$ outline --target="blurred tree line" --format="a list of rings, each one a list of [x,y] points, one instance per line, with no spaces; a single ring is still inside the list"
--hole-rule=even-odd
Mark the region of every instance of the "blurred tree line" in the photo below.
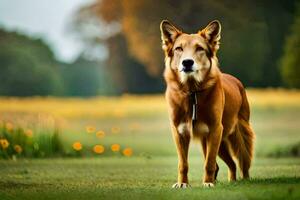
[[[286,40],[286,42],[284,46],[284,53],[281,60],[280,65],[283,79],[286,85],[290,87],[295,87],[300,88],[300,4],[299,2],[298,7],[294,21],[289,31],[290,31]]]
[[[103,63],[88,60],[81,56],[72,63],[63,63],[56,60],[53,53],[47,44],[40,39],[34,39],[15,32],[8,32],[0,28],[0,96],[32,96],[37,95],[44,96],[48,95],[65,96],[93,96],[98,95],[113,94],[114,89],[109,87],[109,80],[106,76],[106,72],[103,69]]]
[[[25,36],[15,33],[10,33],[0,29],[0,69],[0,94],[7,96],[21,96],[57,94],[61,92],[61,82],[57,72],[58,71],[57,64],[52,53],[48,47],[40,39],[34,40],[30,39]]]
[[[0,95],[13,96],[47,95],[78,96],[113,95],[127,93],[153,93],[162,92],[165,87],[162,75],[164,67],[164,59],[160,39],[159,24],[162,19],[168,19],[187,32],[195,32],[206,26],[208,22],[214,19],[219,19],[222,24],[221,50],[219,52],[220,64],[222,71],[237,76],[246,86],[255,87],[300,87],[299,73],[300,69],[300,6],[296,4],[296,0],[238,0],[185,0],[165,0],[157,2],[149,0],[97,0],[92,4],[81,8],[74,17],[71,30],[86,44],[86,48],[74,63],[64,63],[57,61],[49,47],[40,39],[33,39],[15,32],[0,31]],[[103,61],[94,56],[86,56],[104,53],[98,50],[100,46],[104,46],[108,53],[107,59]]]
[[[78,13],[75,24],[85,41],[93,41],[94,46],[100,43],[107,46],[109,53],[107,63],[115,81],[122,92],[136,90],[130,83],[133,79],[139,85],[143,83],[147,85],[146,90],[162,91],[164,87],[162,83],[161,75],[164,68],[160,37],[159,26],[161,20],[168,19],[186,32],[195,32],[204,27],[213,19],[219,19],[222,24],[221,50],[219,52],[220,64],[222,71],[237,76],[246,86],[257,87],[280,87],[285,86],[300,87],[294,84],[290,84],[288,80],[291,75],[299,77],[298,73],[293,75],[294,69],[299,69],[294,58],[293,67],[283,65],[280,60],[285,51],[287,58],[291,56],[288,50],[283,51],[285,43],[292,43],[285,38],[299,36],[299,32],[295,33],[300,25],[293,25],[297,28],[291,28],[296,20],[296,0],[204,0],[165,0],[157,2],[150,0],[99,0],[92,4],[82,8]],[[103,34],[92,35],[87,32],[86,24],[101,28]],[[294,52],[294,57],[299,58],[299,51],[289,50]],[[148,83],[144,83],[145,80],[152,80]],[[291,69],[291,73],[283,71]],[[142,70],[136,71],[141,66]]]

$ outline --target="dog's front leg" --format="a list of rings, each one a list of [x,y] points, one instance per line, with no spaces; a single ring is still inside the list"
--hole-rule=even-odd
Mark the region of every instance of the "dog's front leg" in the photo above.
[[[204,177],[203,184],[206,187],[212,187],[214,186],[215,178],[215,174],[217,167],[216,158],[218,154],[219,149],[222,137],[223,128],[224,127],[220,124],[211,128],[208,135],[207,134],[206,143],[206,150],[205,169],[205,173]]]
[[[186,123],[182,123],[177,126],[176,125],[172,125],[172,131],[174,140],[176,145],[178,157],[178,181],[173,186],[173,188],[184,188],[189,187],[188,180],[188,152],[190,140],[190,132]]]

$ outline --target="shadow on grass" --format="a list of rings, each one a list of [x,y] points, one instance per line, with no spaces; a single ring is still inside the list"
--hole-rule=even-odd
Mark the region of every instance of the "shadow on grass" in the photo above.
[[[239,180],[235,182],[220,182],[218,185],[222,187],[224,186],[227,187],[237,187],[241,186],[242,187],[248,185],[246,186],[254,185],[252,186],[259,185],[281,185],[285,185],[300,184],[300,177],[275,177],[273,178],[262,178],[264,179],[259,178],[255,178],[247,180]]]
[[[43,187],[47,187],[53,185],[48,183],[47,184],[43,183],[39,184],[41,183],[25,183],[17,181],[0,181],[0,190],[7,189],[19,189],[23,188],[21,189],[34,188],[41,187],[42,184]]]
[[[300,177],[277,177],[273,178],[263,178],[265,179],[256,178],[248,180],[244,180],[238,181],[238,183],[253,184],[295,184],[300,183]]]
[[[216,186],[220,189],[222,188],[239,187],[249,186],[252,185],[252,186],[267,185],[271,186],[272,185],[287,185],[300,184],[300,177],[276,177],[274,178],[267,178],[261,179],[257,178],[248,180],[239,180],[235,182],[218,182]],[[50,187],[54,185],[50,183],[30,183],[15,181],[0,181],[0,189],[2,189],[25,188],[46,187]],[[200,186],[199,188],[200,188],[207,189]],[[119,186],[117,188],[121,189]],[[165,188],[160,188],[163,189],[167,189]]]

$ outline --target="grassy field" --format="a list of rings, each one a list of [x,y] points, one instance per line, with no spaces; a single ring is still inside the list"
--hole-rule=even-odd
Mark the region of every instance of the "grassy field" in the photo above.
[[[191,169],[190,173],[192,188],[184,191],[171,189],[171,184],[175,182],[176,172],[176,156],[165,156],[148,159],[139,157],[125,158],[105,158],[34,160],[28,161],[24,160],[16,162],[8,161],[1,161],[0,179],[0,199],[76,199],[273,199],[299,199],[300,195],[300,159],[257,159],[251,171],[253,179],[249,181],[238,181],[234,183],[227,183],[226,178],[226,167],[222,164],[218,183],[216,187],[212,189],[201,188],[202,160],[197,157],[191,157]]]
[[[45,129],[59,128],[64,147],[68,151],[74,151],[71,146],[76,142],[80,142],[84,153],[78,158],[55,158],[33,159],[23,158],[11,160],[0,160],[0,199],[119,199],[204,199],[300,199],[300,160],[299,156],[300,128],[300,91],[268,90],[249,90],[248,94],[252,109],[251,121],[256,133],[256,147],[254,164],[251,170],[252,179],[248,181],[238,181],[234,183],[227,183],[226,178],[227,169],[221,160],[217,162],[221,165],[218,184],[214,189],[205,189],[201,187],[201,179],[203,172],[203,161],[199,146],[196,140],[191,147],[190,170],[191,190],[179,191],[169,189],[176,180],[177,157],[170,132],[166,106],[163,96],[125,96],[118,98],[106,98],[102,97],[89,99],[29,98],[22,99],[12,98],[0,98],[0,122],[9,122],[15,127],[19,126],[33,130],[33,134],[38,134]],[[97,144],[103,145],[105,152],[96,155],[91,148]],[[121,151],[125,148],[132,148],[133,154],[129,157],[123,156]],[[120,145],[121,150],[113,152],[110,147],[114,144]],[[103,132],[105,136],[97,137],[97,131]],[[92,127],[93,131],[86,131]]]

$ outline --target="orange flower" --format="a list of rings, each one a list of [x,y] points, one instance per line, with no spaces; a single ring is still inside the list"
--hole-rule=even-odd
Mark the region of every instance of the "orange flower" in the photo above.
[[[111,130],[112,133],[116,134],[120,132],[120,128],[118,127],[112,127]]]
[[[87,126],[86,128],[86,132],[89,133],[94,133],[96,130],[97,129],[93,126]]]
[[[82,148],[82,144],[79,142],[74,142],[73,145],[73,149],[77,151],[80,151]]]
[[[31,129],[27,129],[25,132],[25,135],[28,137],[32,137],[33,135],[33,131]]]
[[[13,124],[9,122],[8,121],[5,125],[6,130],[10,132],[11,131],[13,130]]]
[[[0,139],[0,144],[3,149],[4,149],[8,148],[9,144],[9,142],[5,139]]]
[[[115,152],[119,151],[120,149],[120,145],[118,144],[115,144],[111,145],[111,150]]]
[[[133,152],[131,148],[125,148],[123,151],[123,155],[129,157],[131,156]]]
[[[93,151],[98,154],[100,154],[104,152],[105,148],[101,145],[96,145],[93,147]]]
[[[105,136],[105,132],[100,130],[96,132],[96,136],[99,138],[103,138]]]
[[[14,149],[17,153],[21,153],[23,150],[21,146],[19,145],[14,145]]]

